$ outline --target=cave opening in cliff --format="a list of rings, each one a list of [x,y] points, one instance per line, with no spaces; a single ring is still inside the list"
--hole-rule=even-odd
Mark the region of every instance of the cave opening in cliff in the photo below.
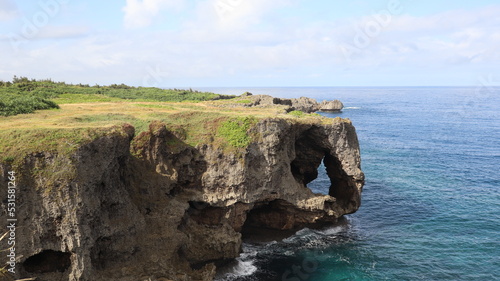
[[[330,179],[331,183],[329,190],[329,195],[336,198],[336,202],[343,208],[348,209],[357,204],[355,200],[354,201],[356,191],[355,187],[351,185],[351,181],[349,177],[346,172],[342,169],[342,165],[339,159],[331,155],[327,154],[324,159],[324,165],[325,165],[327,174]]]
[[[295,158],[290,165],[291,171],[295,179],[306,186],[311,182],[318,178],[318,169],[321,165],[322,161],[327,153],[327,150],[319,144],[317,142],[314,138],[315,132],[314,131],[310,132],[307,132],[297,139],[295,143]]]
[[[290,165],[292,174],[298,182],[311,189],[314,193],[329,194],[329,189],[332,184],[331,176],[327,172],[327,165],[338,164],[330,161],[326,161],[326,156],[331,157],[331,152],[327,144],[323,143],[319,140],[327,138],[322,131],[317,128],[311,128],[303,133],[295,142],[295,158]]]
[[[321,136],[322,132],[315,128],[312,128],[301,135],[295,142],[295,158],[290,165],[292,174],[299,183],[301,183],[315,193],[326,194],[336,198],[337,201],[342,207],[350,205],[355,191],[349,184],[350,180],[346,173],[342,168],[342,164],[328,145],[319,141],[319,140],[328,138],[325,136]]]
[[[41,252],[28,258],[23,264],[25,270],[30,273],[42,273],[61,272],[65,272],[71,265],[71,253],[49,250],[45,250]]]
[[[332,184],[330,179],[327,174],[325,165],[324,164],[324,157],[317,169],[317,177],[305,185],[316,194],[325,194],[323,195],[329,194],[329,189],[331,185]]]
[[[283,200],[275,200],[271,201],[258,202],[246,215],[246,219],[241,230],[242,238],[245,240],[253,240],[261,242],[267,242],[275,240],[280,240],[294,234],[297,228],[301,226],[296,220],[295,209],[293,205]]]

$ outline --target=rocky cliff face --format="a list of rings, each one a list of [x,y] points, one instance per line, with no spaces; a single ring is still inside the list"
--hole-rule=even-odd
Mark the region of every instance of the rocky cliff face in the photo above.
[[[360,205],[360,195],[364,180],[360,165],[359,146],[354,128],[349,121],[338,119],[326,125],[319,122],[302,123],[278,118],[261,120],[248,132],[258,137],[248,147],[229,151],[211,144],[201,144],[196,147],[189,146],[161,123],[153,122],[148,131],[137,135],[129,124],[117,131],[110,133],[80,147],[70,155],[45,152],[34,152],[26,157],[20,166],[0,165],[1,198],[7,198],[8,171],[17,171],[17,213],[16,246],[17,256],[16,277],[24,278],[36,276],[40,280],[134,280],[212,280],[217,264],[233,259],[240,254],[242,232],[250,228],[266,228],[282,230],[293,230],[309,225],[336,221],[342,215],[355,212]],[[306,185],[317,177],[317,169],[322,161],[332,182],[328,194],[313,194]],[[4,200],[0,220],[7,221]]]

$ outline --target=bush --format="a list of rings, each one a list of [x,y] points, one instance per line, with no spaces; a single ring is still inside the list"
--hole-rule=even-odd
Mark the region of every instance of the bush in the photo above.
[[[56,108],[60,107],[53,101],[38,97],[34,96],[5,96],[0,103],[0,116],[8,116],[15,115],[19,114],[32,113],[36,110]]]
[[[304,116],[307,114],[303,112],[298,110],[295,110],[290,112],[289,113],[287,113],[291,115],[299,118]]]

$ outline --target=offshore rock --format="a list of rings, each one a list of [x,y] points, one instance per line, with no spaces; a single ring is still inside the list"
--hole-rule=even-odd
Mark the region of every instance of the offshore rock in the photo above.
[[[0,164],[0,197],[7,198],[8,171],[17,171],[17,217],[16,244],[17,264],[15,278],[37,277],[39,281],[66,280],[76,281],[199,280],[213,280],[217,265],[237,258],[241,250],[242,234],[246,228],[294,230],[313,224],[318,225],[334,222],[343,215],[354,212],[359,208],[364,176],[360,168],[359,146],[355,130],[350,121],[338,118],[328,122],[302,122],[279,118],[268,118],[260,120],[248,133],[257,137],[247,147],[237,150],[226,150],[212,143],[203,143],[195,147],[188,145],[160,122],[151,123],[148,131],[136,135],[132,126],[128,125],[80,146],[76,151],[68,155],[55,152],[34,152],[26,156],[20,165],[13,167],[9,163]],[[307,186],[318,174],[317,168],[323,162],[331,182],[328,194],[314,194]],[[7,222],[6,201],[2,201],[0,220]]]
[[[337,100],[332,100],[334,101],[324,101],[319,104],[319,109],[320,111],[329,112],[341,112],[344,106],[341,101]]]

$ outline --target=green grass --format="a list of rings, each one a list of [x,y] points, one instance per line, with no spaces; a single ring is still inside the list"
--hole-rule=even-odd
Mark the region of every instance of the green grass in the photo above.
[[[158,108],[170,110],[175,110],[175,107],[171,106],[172,105],[158,104],[137,104],[134,106],[149,108]]]
[[[248,131],[257,121],[255,118],[247,117],[241,117],[239,118],[234,118],[223,122],[220,126],[218,130],[218,135],[225,139],[229,145],[237,148],[241,148],[246,147],[251,143],[252,139]]]
[[[236,103],[244,104],[248,104],[252,103],[252,101],[247,99],[242,99],[244,100],[237,100]]]
[[[55,98],[52,100],[59,104],[70,104],[77,103],[98,102],[112,102],[123,101],[122,99],[118,98],[109,97],[101,94],[79,94],[66,93],[58,95],[56,99]]]
[[[13,162],[14,162],[15,158],[11,156],[8,156],[3,158],[3,162],[10,164]]]
[[[288,114],[299,118],[302,117],[306,116],[307,114],[303,112],[298,110],[295,110],[288,113]]]
[[[23,114],[32,113],[38,110],[59,108],[59,106],[54,102],[45,98],[40,97],[32,95],[22,95],[6,94],[2,94],[0,101],[0,116],[10,116],[19,114]]]
[[[151,117],[166,124],[167,129],[171,131],[181,140],[191,146],[197,146],[204,143],[207,144],[215,142],[214,134],[222,121],[226,119],[225,115],[217,112],[187,111],[178,113],[166,115],[164,114],[152,114]]]
[[[105,114],[84,115],[68,118],[67,121],[73,123],[75,122],[80,123],[89,123],[89,124],[106,126],[113,125],[120,125],[124,123],[128,123],[135,127],[136,132],[141,132],[147,130],[149,125],[149,121],[137,118],[133,116],[128,114],[112,113],[107,113]]]
[[[0,116],[8,116],[26,113],[32,113],[36,110],[40,110],[54,108],[58,108],[58,104],[97,102],[136,101],[165,102],[199,102],[203,101],[234,98],[234,96],[228,96],[207,92],[177,89],[163,89],[151,87],[133,87],[125,85],[90,86],[80,84],[76,85],[68,84],[61,82],[54,82],[50,80],[39,80],[29,79],[25,77],[14,77],[13,81],[6,82],[0,81]]]

